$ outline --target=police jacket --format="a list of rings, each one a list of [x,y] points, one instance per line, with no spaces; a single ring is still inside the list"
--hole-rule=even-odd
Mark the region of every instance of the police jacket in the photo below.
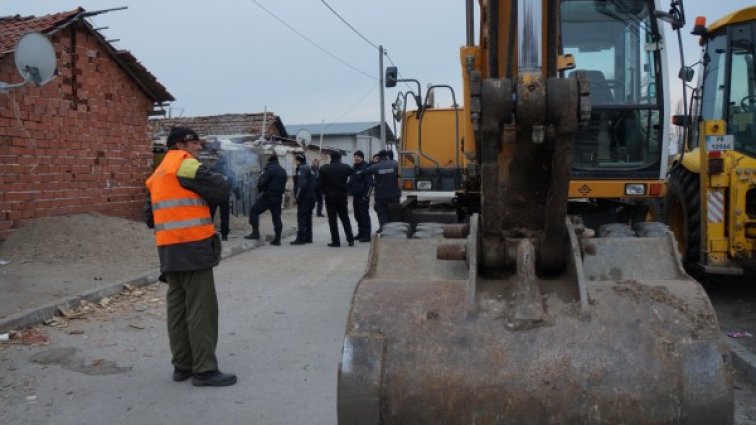
[[[279,164],[277,157],[270,157],[257,184],[258,191],[263,193],[266,195],[276,197],[281,197],[285,191],[287,177],[286,172]]]
[[[322,189],[323,193],[326,197],[333,196],[347,196],[348,192],[347,180],[352,173],[351,166],[338,162],[324,165],[320,168],[319,184]]]
[[[167,153],[160,165],[145,183],[151,194],[146,209],[147,225],[155,229],[156,243],[159,255],[161,272],[193,271],[211,268],[220,262],[221,244],[210,217],[208,204],[220,202],[228,198],[228,186],[222,174],[212,171],[187,152],[183,150],[171,149]]]
[[[308,164],[303,164],[297,167],[297,171],[295,189],[295,197],[297,200],[308,199],[314,199],[315,195],[316,177]]]
[[[367,163],[364,162],[358,165],[356,164],[352,167],[353,173],[348,182],[349,193],[355,197],[367,197],[369,193],[372,182],[372,175],[363,173],[368,167]]]
[[[396,198],[401,196],[401,194],[398,183],[398,164],[395,160],[385,159],[377,163],[370,166],[365,169],[364,174],[374,175],[375,198]]]

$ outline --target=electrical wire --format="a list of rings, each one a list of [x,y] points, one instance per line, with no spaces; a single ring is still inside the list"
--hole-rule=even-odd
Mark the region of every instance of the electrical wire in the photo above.
[[[346,25],[354,32],[366,42],[378,51],[379,47],[375,44],[369,40],[358,31],[348,22],[337,12],[324,0],[320,0],[323,5],[324,5],[335,15]]]
[[[369,91],[350,107],[346,111],[336,118],[332,120],[332,122],[324,126],[324,129],[329,127],[335,124],[342,118],[353,111],[355,109],[366,99],[378,88],[378,84],[371,86]]]
[[[351,69],[373,80],[378,80],[375,76],[363,71],[340,58],[333,53],[318,44],[284,21],[262,5],[256,0],[250,0],[265,12],[278,21],[290,30],[295,33],[314,46],[334,59]]]
[[[15,95],[10,92],[6,91],[2,91],[1,93],[7,96],[11,100],[15,117],[18,124],[24,133],[31,149],[35,151],[34,158],[34,162],[29,171],[33,173],[37,168],[39,164],[39,157],[36,153],[37,149],[37,144],[36,140],[32,137],[27,129],[24,124],[23,120],[21,119],[19,106],[15,98]]]

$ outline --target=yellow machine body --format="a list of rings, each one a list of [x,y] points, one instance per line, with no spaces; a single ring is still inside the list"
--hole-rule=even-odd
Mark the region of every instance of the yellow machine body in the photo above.
[[[732,13],[714,22],[701,37],[709,59],[703,66],[694,104],[693,117],[685,152],[676,158],[670,176],[670,191],[665,203],[667,221],[676,235],[687,267],[713,274],[740,274],[756,269],[756,67],[754,63],[754,31],[756,27],[756,7],[752,6]]]

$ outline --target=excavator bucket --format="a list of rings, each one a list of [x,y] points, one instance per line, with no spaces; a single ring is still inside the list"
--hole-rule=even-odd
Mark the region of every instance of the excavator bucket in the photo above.
[[[427,239],[375,239],[371,248],[369,269],[356,288],[347,325],[338,380],[338,424],[509,424],[532,425],[559,424],[727,424],[733,423],[733,397],[729,354],[721,339],[715,313],[702,287],[684,273],[672,234],[654,237],[582,238],[567,219],[566,266],[562,275],[544,278],[535,274],[536,242],[525,238],[506,240],[508,254],[516,265],[510,275],[478,275],[481,245],[478,215],[473,215],[466,239],[452,239],[437,236]]]

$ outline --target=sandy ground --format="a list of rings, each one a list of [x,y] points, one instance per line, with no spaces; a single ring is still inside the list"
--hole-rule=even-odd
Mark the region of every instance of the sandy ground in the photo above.
[[[159,264],[152,231],[144,223],[125,219],[93,214],[77,214],[77,215],[43,218],[26,221],[7,239],[0,244],[0,260],[11,262],[0,267],[0,318],[32,308],[103,285],[118,281],[159,269]],[[231,232],[227,244],[239,244],[250,230],[246,217],[231,217]],[[283,212],[284,228],[296,226],[296,209],[290,207]],[[264,235],[272,233],[272,225],[269,212],[261,215],[261,231]],[[215,222],[219,224],[219,218],[217,213]]]

